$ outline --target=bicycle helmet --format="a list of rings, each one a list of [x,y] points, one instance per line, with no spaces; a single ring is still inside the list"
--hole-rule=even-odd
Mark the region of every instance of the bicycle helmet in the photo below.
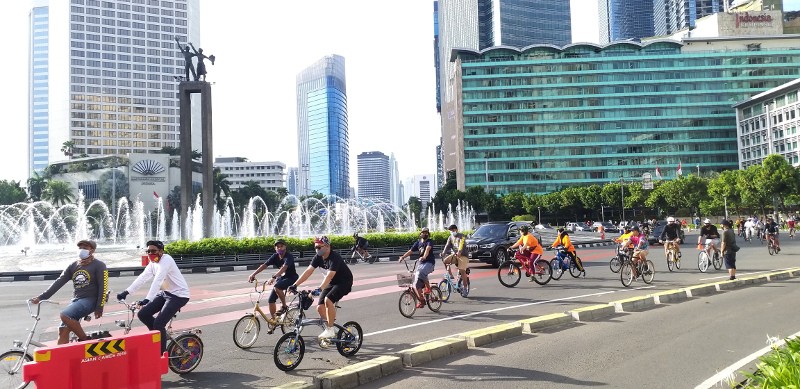
[[[703,223],[706,224],[711,224],[711,223],[710,219],[706,218],[707,219],[704,219]]]
[[[670,216],[670,217],[667,218],[667,222],[670,223],[671,223],[675,222],[675,218]]]

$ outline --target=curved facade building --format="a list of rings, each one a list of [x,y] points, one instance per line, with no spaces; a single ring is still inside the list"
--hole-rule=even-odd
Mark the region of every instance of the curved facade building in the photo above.
[[[735,103],[799,77],[800,73],[800,51],[793,49],[800,44],[800,35],[767,37],[737,38],[692,38],[682,42],[662,40],[647,43],[619,42],[605,46],[582,44],[563,46],[537,45],[524,48],[498,47],[481,51],[453,50],[452,57],[457,71],[452,109],[457,113],[453,132],[445,135],[459,145],[456,175],[459,189],[479,185],[497,193],[522,192],[546,193],[570,186],[608,183],[621,180],[639,181],[645,172],[653,174],[658,166],[665,179],[674,177],[680,162],[687,172],[699,165],[701,172],[738,169]]]
[[[331,55],[323,58],[302,72],[297,77],[297,107],[299,151],[298,158],[300,163],[299,176],[299,195],[309,195],[314,192],[345,198],[349,197],[349,144],[345,68],[344,57],[337,55]]]

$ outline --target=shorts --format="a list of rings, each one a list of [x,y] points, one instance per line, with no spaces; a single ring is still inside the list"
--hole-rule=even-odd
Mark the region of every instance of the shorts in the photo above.
[[[723,258],[726,269],[736,269],[735,263],[736,261],[736,253],[735,253],[731,251],[726,251],[728,252],[724,253]]]
[[[277,279],[275,283],[272,291],[268,299],[268,303],[273,304],[278,300],[278,295],[275,289],[279,289],[284,291],[296,281],[300,276],[295,275],[290,277],[281,277]]]
[[[705,244],[707,245],[712,244],[717,248],[721,247],[720,246],[720,239],[718,238],[715,238],[711,239],[705,239]]]
[[[458,269],[461,270],[465,270],[468,268],[469,260],[466,256],[454,254],[447,257],[446,261],[451,264],[455,264]]]
[[[640,256],[640,258],[645,259],[649,253],[649,250],[647,249],[638,249],[634,250],[633,257]]]
[[[350,293],[352,287],[341,285],[330,285],[323,290],[322,290],[318,301],[318,305],[324,305],[326,297],[335,303],[341,300],[345,296]]]
[[[78,321],[91,314],[94,312],[96,304],[96,298],[87,297],[85,298],[77,299],[73,299],[71,303],[62,311],[62,314],[74,320]],[[60,328],[67,327],[62,321]]]
[[[428,281],[429,277],[428,277],[434,270],[434,264],[431,262],[424,262],[419,265],[414,275],[414,284],[418,289],[424,287],[424,282]]]

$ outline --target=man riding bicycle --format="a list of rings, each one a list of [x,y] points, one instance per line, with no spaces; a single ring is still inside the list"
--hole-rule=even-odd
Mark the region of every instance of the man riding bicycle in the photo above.
[[[631,228],[631,234],[626,240],[622,242],[622,247],[632,246],[633,250],[632,258],[634,266],[633,267],[633,274],[634,278],[638,277],[637,267],[636,265],[641,262],[646,261],[646,258],[649,252],[648,248],[649,244],[647,237],[640,233],[639,227],[635,226]]]
[[[326,319],[326,329],[317,337],[322,338],[330,338],[335,337],[334,323],[336,315],[336,303],[343,297],[350,293],[353,283],[353,275],[340,254],[332,250],[330,246],[330,239],[326,236],[321,236],[314,239],[314,247],[316,254],[312,259],[311,263],[295,283],[288,288],[292,293],[297,293],[297,287],[309,278],[318,267],[322,267],[327,273],[317,289],[321,291],[317,307],[320,317]]]
[[[529,256],[527,267],[533,270],[533,265],[543,254],[543,249],[540,243],[533,235],[529,233],[530,229],[529,225],[522,225],[519,229],[521,236],[516,243],[508,248],[511,250],[517,249],[518,247],[522,247],[522,254]],[[536,275],[532,274],[528,282],[533,282]]]
[[[794,219],[794,216],[790,216],[787,221],[787,225],[790,239],[791,238],[793,238],[795,234],[795,227],[796,223]]]
[[[360,237],[356,231],[353,236],[355,241],[354,245],[351,251],[353,252],[357,252],[362,255],[364,259],[369,259],[371,256],[367,250],[368,246],[368,241],[366,238]]]
[[[681,258],[682,254],[680,250],[680,244],[683,239],[683,231],[680,224],[676,222],[675,218],[671,216],[667,218],[667,224],[664,228],[659,238],[660,243],[664,244],[665,256],[669,250],[669,245],[664,243],[668,241],[675,247],[677,254],[677,258]]]
[[[430,237],[429,229],[427,227],[422,229],[418,240],[414,242],[411,248],[399,258],[399,262],[404,262],[406,257],[410,257],[414,252],[419,252],[419,262],[415,270],[414,279],[415,290],[418,299],[417,308],[423,308],[425,304],[424,291],[430,291],[429,275],[433,272],[435,264],[435,256],[433,252],[433,243]]]
[[[755,226],[756,225],[754,221],[753,222],[753,218],[749,217],[745,223],[743,224],[745,231],[745,236],[746,240],[751,240],[753,237]]]
[[[574,245],[572,244],[567,231],[563,228],[559,228],[557,237],[551,247],[555,248],[559,246],[563,246],[567,253],[575,263],[578,270],[582,272],[585,271],[580,260],[578,260],[576,251]]]
[[[720,235],[716,226],[711,223],[710,219],[706,218],[703,225],[700,229],[700,235],[698,238],[698,245],[701,245],[703,242],[706,246],[706,252],[709,258],[713,258],[712,251],[719,253],[718,247],[720,243]]]
[[[74,289],[72,302],[60,314],[61,322],[57,344],[64,344],[69,342],[69,333],[73,332],[80,342],[88,339],[80,323],[81,319],[93,313],[96,318],[100,318],[103,314],[108,291],[108,272],[106,266],[102,261],[95,259],[93,255],[97,246],[94,241],[82,240],[77,243],[79,260],[71,263],[51,285],[45,292],[31,300],[32,304],[37,304],[41,301],[49,298],[68,282],[72,280]]]
[[[275,252],[268,260],[257,268],[248,278],[248,282],[252,283],[255,279],[256,275],[269,266],[279,267],[278,272],[274,274],[269,282],[270,284],[274,283],[273,289],[268,299],[271,324],[275,324],[275,316],[282,314],[288,309],[285,298],[285,290],[298,279],[293,256],[287,249],[286,242],[282,239],[277,239],[274,245]],[[276,311],[276,302],[279,298],[282,304],[280,311]]]
[[[448,229],[451,233],[441,254],[443,258],[448,251],[452,252],[443,261],[444,265],[456,264],[460,274],[465,289],[469,291],[469,277],[467,271],[469,260],[467,256],[468,251],[465,244],[466,240],[465,236],[458,232],[458,227],[455,225],[450,225]],[[448,270],[452,278],[452,273],[449,268]]]
[[[773,240],[776,250],[776,252],[780,252],[780,244],[778,236],[779,227],[777,223],[770,217],[764,225],[764,230],[766,234],[768,241]]]

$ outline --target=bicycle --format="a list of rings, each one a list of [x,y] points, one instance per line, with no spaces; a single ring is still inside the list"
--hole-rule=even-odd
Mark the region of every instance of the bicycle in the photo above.
[[[577,261],[572,258],[563,246],[558,246],[556,249],[556,257],[551,260],[550,262],[552,278],[555,280],[559,280],[563,274],[568,270],[573,278],[578,278],[583,274],[585,279],[585,269],[582,271],[578,269],[577,263],[583,263],[578,256]]]
[[[416,311],[417,305],[420,301],[412,284],[413,280],[413,274],[417,266],[418,260],[415,260],[411,269],[406,261],[404,263],[409,274],[397,274],[398,287],[407,288],[401,294],[398,304],[400,312],[405,318],[411,318]],[[425,303],[432,312],[439,312],[443,302],[442,293],[438,286],[431,284],[430,290],[424,292]]]
[[[464,287],[460,272],[458,274],[455,280],[454,280],[449,271],[451,264],[445,264],[445,271],[443,280],[439,282],[438,287],[441,292],[441,299],[444,303],[448,301],[452,292],[454,291],[458,293],[463,297],[467,297],[469,293],[469,287]],[[470,274],[470,268],[467,268],[465,273]]]
[[[253,303],[251,293],[251,301],[254,305],[253,311],[246,314],[238,320],[233,329],[233,340],[237,347],[244,349],[249,349],[256,341],[261,329],[261,323],[256,313],[267,323],[267,334],[273,334],[276,328],[280,328],[281,332],[285,334],[285,328],[294,324],[294,321],[299,311],[297,305],[291,306],[287,306],[285,310],[277,316],[275,321],[269,320],[266,313],[261,308],[260,301],[264,294],[266,286],[273,283],[274,279],[270,277],[270,281],[259,283],[257,279],[253,279],[255,284],[254,288],[257,295],[256,299]]]
[[[697,245],[700,250],[698,254],[698,269],[703,273],[707,271],[709,264],[713,264],[714,270],[720,270],[722,266],[722,260],[720,254],[718,250],[713,250],[713,255],[710,259],[708,253],[710,249],[710,244],[706,244],[704,245]]]
[[[322,328],[326,327],[326,320],[321,318],[313,319],[306,319],[305,311],[312,305],[314,292],[305,290],[298,292],[292,303],[300,307],[298,315],[294,321],[294,327],[292,331],[281,336],[275,346],[273,355],[275,364],[281,371],[289,371],[295,369],[302,361],[305,351],[305,342],[301,334],[304,327],[311,325],[316,325]],[[356,354],[362,345],[363,333],[361,326],[356,321],[350,321],[342,325],[334,323],[337,332],[336,338],[318,338],[318,345],[323,349],[327,348],[334,343],[340,355],[350,357]]]
[[[520,261],[527,277],[532,277],[533,281],[540,285],[546,285],[552,278],[552,271],[550,263],[540,257],[531,266],[529,257],[520,250],[508,250],[509,254],[508,259],[498,267],[498,278],[501,284],[506,287],[513,287],[517,285],[521,278],[521,268],[514,260]],[[513,252],[513,256],[509,255]]]
[[[166,344],[166,350],[168,358],[168,366],[170,370],[177,374],[186,374],[194,370],[199,364],[203,356],[204,348],[203,342],[199,336],[202,331],[196,328],[181,331],[176,335],[172,328],[172,323],[177,314],[170,319],[167,325],[166,330],[167,339]],[[130,304],[123,300],[118,300],[119,303],[125,305],[127,309],[127,318],[124,320],[116,320],[115,323],[124,330],[124,334],[128,334],[131,330],[133,321],[136,316],[136,311],[140,308],[137,303]]]
[[[664,242],[667,251],[666,255],[667,267],[671,273],[674,269],[680,269],[680,258],[678,248],[676,241],[670,240]]]
[[[367,256],[363,255],[358,249],[353,248],[351,257],[348,262],[349,264],[366,263],[373,264],[377,259],[377,257],[371,255]]]
[[[635,260],[635,269],[637,274],[634,278],[634,259],[626,259],[626,260],[621,269],[620,274],[620,279],[623,286],[628,287],[632,284],[633,280],[641,276],[642,280],[647,284],[651,284],[654,278],[655,270],[653,262],[649,260]]]
[[[768,237],[768,242],[767,246],[769,255],[776,255],[780,252],[780,248],[777,244],[775,238],[771,233]]]
[[[612,257],[609,263],[610,270],[614,273],[618,273],[620,271],[625,260],[631,258],[633,251],[630,247],[621,247],[618,245],[616,249],[616,256]]]

